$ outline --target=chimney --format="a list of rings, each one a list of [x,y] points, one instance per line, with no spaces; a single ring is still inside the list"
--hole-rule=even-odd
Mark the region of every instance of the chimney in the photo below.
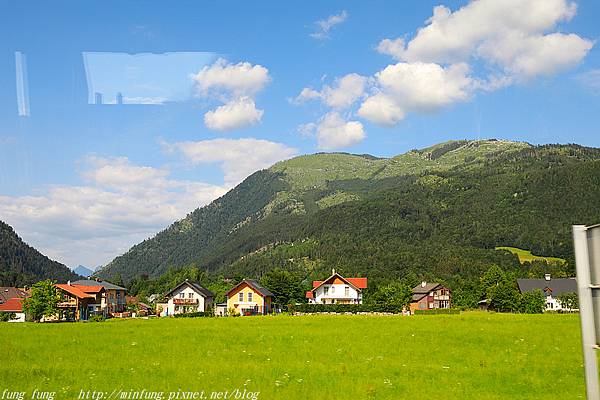
[[[71,286],[71,282],[72,281],[68,280],[67,285],[70,286]]]
[[[421,287],[425,287],[427,284],[427,282],[426,281],[422,281],[421,283]]]
[[[335,269],[332,269],[332,275],[335,275],[336,273]]]
[[[547,281],[550,281],[551,279],[551,274],[547,273],[544,275],[544,279]]]

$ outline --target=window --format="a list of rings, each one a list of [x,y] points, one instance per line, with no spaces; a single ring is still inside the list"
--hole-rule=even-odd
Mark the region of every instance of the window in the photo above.
[[[331,292],[332,294],[335,293],[335,286],[331,286]]]
[[[238,301],[243,302],[244,300],[244,296],[243,292],[240,292],[238,295]]]
[[[247,296],[248,298],[248,302],[252,302],[253,300],[253,293],[251,292],[249,292]]]
[[[344,290],[345,297],[349,297],[350,295],[350,289],[347,285]]]
[[[189,293],[188,296],[191,300],[192,299],[194,298],[194,294],[193,293]]]
[[[180,293],[179,296],[179,297],[183,299],[185,296],[185,294],[184,293]]]
[[[329,286],[324,286],[324,295],[328,295],[329,293]]]

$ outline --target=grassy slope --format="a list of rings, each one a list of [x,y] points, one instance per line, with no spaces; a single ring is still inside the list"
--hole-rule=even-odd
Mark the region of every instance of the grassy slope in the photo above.
[[[35,388],[58,391],[57,399],[75,398],[79,390],[145,389],[150,390],[228,390],[240,388],[261,392],[260,399],[308,399],[319,393],[339,394],[332,397],[338,399],[398,399],[402,398],[503,399],[578,398],[585,396],[578,319],[578,315],[524,315],[467,313],[447,316],[401,317],[332,316],[135,320],[80,324],[4,324],[0,330],[0,353],[11,362],[0,364],[0,375],[5,388],[31,391]]]
[[[527,262],[540,261],[545,262],[549,264],[556,264],[561,265],[567,262],[566,260],[561,258],[555,257],[549,257],[539,256],[533,255],[531,251],[526,250],[518,248],[512,247],[500,246],[502,247],[496,247],[496,250],[502,250],[507,251],[518,256],[520,264]]]

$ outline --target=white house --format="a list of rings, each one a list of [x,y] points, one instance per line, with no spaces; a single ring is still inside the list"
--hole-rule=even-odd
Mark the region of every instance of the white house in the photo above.
[[[546,302],[546,311],[572,311],[562,305],[558,298],[561,295],[565,293],[577,293],[577,284],[575,278],[570,278],[552,279],[550,274],[545,274],[544,279],[518,279],[517,282],[519,289],[521,293],[528,292],[538,289],[544,293]]]
[[[166,315],[170,316],[175,314],[197,312],[205,312],[208,308],[212,308],[214,299],[214,294],[210,291],[197,283],[190,282],[186,280],[166,294],[167,304]]]
[[[306,297],[310,303],[317,304],[362,304],[362,290],[367,288],[367,278],[345,278],[332,269],[332,275],[323,281],[313,281],[313,290],[306,292]]]
[[[0,312],[14,313],[15,317],[8,322],[25,322],[25,314],[23,311],[22,302],[22,298],[10,298],[0,305]]]

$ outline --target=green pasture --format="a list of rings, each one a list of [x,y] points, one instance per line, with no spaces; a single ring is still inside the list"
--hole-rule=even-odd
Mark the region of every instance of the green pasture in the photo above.
[[[21,324],[7,323],[0,325],[0,397],[3,390],[27,392],[29,396],[34,390],[56,392],[54,399],[77,399],[84,392],[104,392],[103,397],[143,390],[164,392],[163,399],[173,398],[185,399],[186,392],[202,392],[208,398],[215,392],[259,393],[258,399],[415,399],[578,399],[585,395],[578,315],[522,315],[470,312],[457,315],[415,316],[369,316],[343,315],[176,319],[132,320],[114,320],[102,323]]]
[[[533,255],[530,251],[518,248],[512,247],[496,247],[495,250],[502,250],[507,251],[514,254],[518,256],[520,264],[527,262],[540,261],[545,262],[548,264],[552,264],[561,265],[567,262],[564,259],[555,257],[548,257]]]

